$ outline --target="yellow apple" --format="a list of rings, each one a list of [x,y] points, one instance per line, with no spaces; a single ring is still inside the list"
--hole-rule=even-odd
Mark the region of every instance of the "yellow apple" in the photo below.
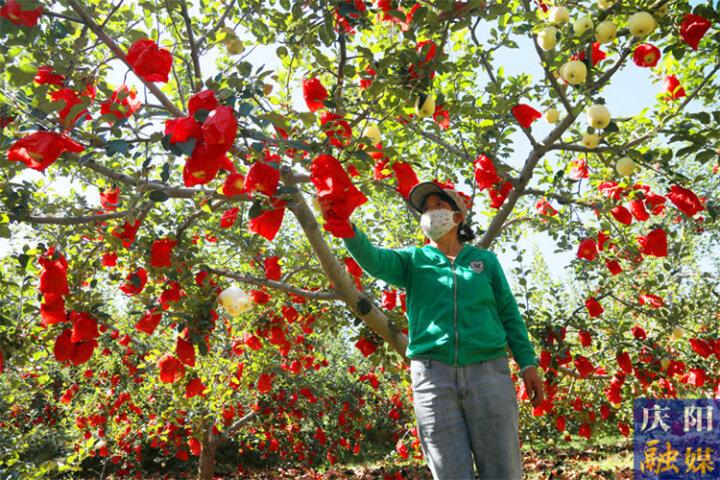
[[[598,42],[602,44],[611,42],[615,39],[617,32],[617,26],[612,20],[606,20],[600,23],[599,23],[595,30],[595,37]]]
[[[561,24],[565,23],[569,21],[569,12],[567,8],[563,6],[555,6],[550,9],[548,13],[548,18],[551,23],[557,24]]]
[[[313,203],[313,207],[319,212],[321,211],[321,206],[316,196],[313,196],[312,203]]]
[[[237,39],[234,39],[226,43],[227,50],[230,55],[237,55],[241,54],[244,50],[244,46],[241,40]]]
[[[600,135],[587,133],[583,135],[581,142],[583,146],[589,149],[594,149],[599,145]]]
[[[559,111],[555,108],[551,108],[546,111],[544,115],[547,122],[551,124],[552,124],[556,123],[559,119]]]
[[[675,327],[672,332],[672,336],[676,339],[680,339],[683,337],[684,333],[682,328],[678,326],[679,327]]]
[[[587,68],[584,62],[577,60],[572,60],[567,62],[560,67],[560,74],[562,78],[570,84],[575,85],[581,84],[586,80],[587,74]]]
[[[604,10],[610,8],[615,2],[615,0],[598,0],[598,6],[599,8]]]
[[[670,364],[670,360],[667,358],[662,358],[660,363],[663,370],[666,370]]]
[[[550,26],[543,29],[538,32],[537,36],[537,40],[539,45],[542,50],[548,51],[554,48],[557,42],[557,30],[554,26]]]
[[[232,316],[235,317],[252,308],[253,302],[250,296],[249,296],[241,289],[236,285],[232,285],[221,292],[218,297],[219,304]]]
[[[616,170],[620,175],[627,176],[631,175],[634,171],[635,165],[634,161],[628,157],[621,157],[616,163]]]
[[[643,11],[633,14],[628,20],[628,28],[631,34],[636,37],[644,37],[652,33],[656,27],[656,22],[653,16],[647,12]]]
[[[657,16],[666,17],[669,12],[669,8],[667,3],[664,3],[661,7],[656,10],[655,13]]]
[[[603,129],[609,125],[611,117],[609,112],[605,105],[600,104],[596,104],[589,107],[586,111],[586,115],[588,123],[591,127],[599,129]]]
[[[580,36],[588,30],[592,29],[594,26],[591,16],[583,16],[575,21],[573,24],[573,29],[576,36]]]
[[[373,145],[380,143],[381,139],[381,133],[379,128],[375,125],[368,125],[364,130],[362,135],[365,137],[368,137]]]
[[[426,117],[430,116],[434,113],[435,109],[435,100],[433,95],[420,94],[417,99],[415,105],[416,114],[421,117]]]

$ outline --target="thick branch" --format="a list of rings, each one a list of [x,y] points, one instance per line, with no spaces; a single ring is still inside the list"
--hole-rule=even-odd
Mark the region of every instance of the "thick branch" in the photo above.
[[[85,215],[70,217],[31,216],[22,222],[33,224],[44,224],[67,225],[76,225],[88,223],[100,222],[106,220],[125,217],[133,212],[130,210],[116,212],[92,215]],[[149,202],[144,206],[151,206],[153,202]]]
[[[509,216],[532,176],[534,169],[538,162],[548,150],[547,146],[559,138],[570,125],[574,122],[576,117],[573,114],[569,113],[547,136],[540,144],[535,145],[533,149],[528,156],[518,178],[508,196],[498,212],[491,221],[487,229],[478,242],[477,246],[487,249],[499,234],[505,221]]]
[[[364,295],[356,289],[351,278],[335,256],[323,237],[313,213],[299,191],[291,195],[294,202],[289,203],[289,207],[296,217],[320,262],[324,272],[334,285],[341,299],[346,303],[353,313],[363,320],[371,329],[377,333],[396,351],[401,355],[404,361],[409,362],[405,354],[407,343],[407,336],[396,329],[388,320],[387,316],[373,303]],[[281,177],[285,185],[294,185],[291,167],[287,165],[282,165],[280,169]]]
[[[198,193],[202,192],[211,193],[213,198],[228,198],[223,195],[216,192],[208,192],[200,189],[194,188],[177,187],[157,182],[147,181],[125,174],[116,171],[92,160],[86,160],[80,164],[118,182],[134,187],[147,186],[148,189],[162,191],[172,198],[186,198],[191,199]],[[249,201],[249,197],[244,194],[232,197],[233,199]]]
[[[232,278],[240,282],[258,286],[266,286],[271,288],[300,296],[314,300],[337,300],[342,298],[339,293],[332,291],[313,291],[300,288],[284,282],[239,274],[223,270],[208,267],[207,272],[227,277]]]
[[[228,438],[240,428],[251,421],[257,416],[257,412],[252,411],[241,418],[229,427],[221,432],[218,436],[211,435],[210,440],[216,444]]]

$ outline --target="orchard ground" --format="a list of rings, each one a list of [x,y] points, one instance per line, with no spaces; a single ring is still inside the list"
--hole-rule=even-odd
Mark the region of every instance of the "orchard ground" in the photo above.
[[[618,480],[628,480],[633,478],[633,459],[632,440],[621,436],[606,436],[589,443],[583,439],[573,439],[560,445],[550,444],[540,439],[522,445],[524,480],[546,480],[550,478],[557,480],[611,479]],[[215,478],[238,479],[319,480],[357,479],[361,480],[380,479],[405,479],[432,480],[431,472],[426,466],[386,458],[386,450],[377,450],[352,463],[338,464],[329,469],[313,470],[293,468],[261,469],[252,469],[241,475],[219,475]],[[221,460],[217,470],[228,471],[233,469],[232,465],[223,464]],[[154,480],[166,479],[169,477],[157,476],[148,478]],[[114,480],[115,476],[108,476],[108,480]],[[88,475],[87,479],[97,477]]]

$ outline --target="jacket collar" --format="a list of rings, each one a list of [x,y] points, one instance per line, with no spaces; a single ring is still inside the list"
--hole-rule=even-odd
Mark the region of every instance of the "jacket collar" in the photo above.
[[[422,248],[427,248],[435,252],[440,255],[446,260],[450,263],[450,259],[448,258],[446,254],[436,247],[428,243]],[[469,250],[470,246],[467,242],[464,242],[461,249],[458,253],[455,258],[455,263],[456,265],[465,252]]]

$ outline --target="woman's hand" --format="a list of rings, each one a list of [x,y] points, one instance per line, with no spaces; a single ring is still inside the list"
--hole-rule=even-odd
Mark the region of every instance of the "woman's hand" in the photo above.
[[[537,407],[542,401],[544,396],[543,383],[537,371],[535,366],[528,368],[522,373],[522,376],[527,394],[533,407]]]

